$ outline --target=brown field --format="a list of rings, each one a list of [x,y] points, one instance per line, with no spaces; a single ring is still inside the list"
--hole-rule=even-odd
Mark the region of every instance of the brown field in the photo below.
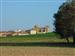
[[[56,47],[21,47],[23,46],[19,47],[13,47],[7,46],[9,47],[3,46],[5,47],[0,47],[0,56],[75,56],[75,48],[71,48],[61,47],[62,48]]]

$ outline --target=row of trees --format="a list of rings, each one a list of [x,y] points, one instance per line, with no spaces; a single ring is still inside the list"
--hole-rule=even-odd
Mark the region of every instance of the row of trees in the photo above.
[[[59,8],[58,12],[55,14],[54,15],[55,21],[54,26],[55,24],[55,29],[58,34],[61,34],[59,35],[63,38],[66,38],[67,42],[69,42],[68,38],[72,36],[73,37],[73,41],[75,44],[75,0],[68,0],[68,1],[62,4]]]

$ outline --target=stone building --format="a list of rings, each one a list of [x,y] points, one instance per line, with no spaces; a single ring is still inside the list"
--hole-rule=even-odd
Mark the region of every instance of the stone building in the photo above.
[[[48,33],[49,31],[49,27],[50,26],[40,27],[36,25],[35,25],[33,29],[35,30],[37,34],[40,33]]]
[[[27,35],[34,34],[47,33],[49,32],[49,27],[48,26],[42,27],[40,27],[36,25],[31,29],[27,30],[20,30],[22,29],[15,31],[6,31],[0,32],[0,37],[5,37],[10,36],[23,35]]]

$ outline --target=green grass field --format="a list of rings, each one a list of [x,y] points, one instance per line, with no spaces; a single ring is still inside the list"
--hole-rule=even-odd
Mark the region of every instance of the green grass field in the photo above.
[[[0,42],[66,42],[66,40],[64,39],[60,39],[59,36],[54,33],[48,33],[44,34],[40,34],[32,35],[18,36],[14,36],[4,37],[0,37]],[[72,38],[70,38],[70,42],[72,42]]]
[[[0,46],[0,56],[75,56],[75,48],[67,47],[62,47],[64,46],[60,47],[62,45],[60,45],[56,47],[57,46],[52,46],[52,47],[47,45],[47,46],[40,46],[40,44],[38,45],[39,44],[32,45],[34,44],[29,45],[31,44],[27,45],[29,43],[25,44],[28,46],[8,46],[10,45],[6,46],[8,45],[4,46]],[[64,39],[60,39],[59,36],[54,33],[47,33],[45,34],[41,34],[33,35],[21,36],[7,37],[3,37],[1,38],[0,36],[0,42],[6,42],[4,43],[9,42],[9,43],[12,42],[56,42],[54,43],[59,42],[66,42],[66,40]],[[70,42],[72,42],[72,38],[70,38]],[[43,45],[43,43],[41,44]]]

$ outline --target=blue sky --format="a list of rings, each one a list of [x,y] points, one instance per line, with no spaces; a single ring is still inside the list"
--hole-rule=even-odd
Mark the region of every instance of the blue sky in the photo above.
[[[54,21],[53,14],[56,13],[59,7],[65,0],[2,0],[2,6],[0,3],[0,7],[2,8],[2,12],[1,14],[1,8],[0,10],[0,16],[1,18],[0,19],[2,19],[2,21],[0,25],[2,24],[1,28],[0,26],[0,31],[2,30],[6,31],[4,30],[9,30],[24,29],[29,29],[33,27],[35,25],[44,26],[49,25],[49,26],[52,32],[54,27],[53,24]],[[1,16],[2,15],[2,18]]]

